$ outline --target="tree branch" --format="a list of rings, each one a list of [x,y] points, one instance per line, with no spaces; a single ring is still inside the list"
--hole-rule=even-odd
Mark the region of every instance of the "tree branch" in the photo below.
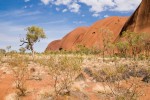
[[[23,46],[25,43],[29,43],[28,42],[24,40],[24,37],[21,41],[20,39],[20,42],[24,42],[19,46]]]

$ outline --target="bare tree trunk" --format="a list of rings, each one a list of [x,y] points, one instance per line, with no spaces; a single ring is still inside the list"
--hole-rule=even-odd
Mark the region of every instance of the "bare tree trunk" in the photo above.
[[[35,53],[33,49],[32,51],[32,57],[34,61],[34,59]]]
[[[33,45],[31,45],[31,49],[32,55],[33,61],[34,59],[34,57],[35,53],[33,47]]]
[[[103,55],[102,53],[103,57],[103,63],[105,61],[104,56],[105,58],[105,52],[104,54],[105,51],[103,49]]]

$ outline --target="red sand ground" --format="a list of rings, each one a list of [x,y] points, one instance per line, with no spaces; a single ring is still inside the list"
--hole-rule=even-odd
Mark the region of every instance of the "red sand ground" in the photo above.
[[[29,80],[27,81],[27,85],[28,89],[32,89],[31,93],[28,93],[27,96],[26,96],[21,99],[26,100],[36,100],[38,95],[39,95],[38,92],[43,89],[50,89],[51,86],[53,86],[53,82],[52,82],[50,77],[48,76],[44,77],[41,81],[35,80]],[[12,75],[8,74],[7,76],[7,74],[3,74],[2,77],[5,77],[0,79],[0,100],[5,100],[5,98],[7,95],[12,93],[15,92],[15,88],[12,86],[13,82],[13,78]],[[149,84],[142,82],[140,78],[137,78],[135,82],[137,82],[137,84],[140,84],[140,87],[138,87],[138,90],[142,92],[142,94],[143,94],[145,95],[141,95],[139,100],[150,100],[150,84]],[[103,100],[105,99],[99,96],[98,95],[98,94],[93,92],[92,89],[97,83],[91,82],[87,82],[85,83],[89,86],[84,90],[88,95],[90,100]],[[131,82],[133,82],[133,79],[132,78],[127,81],[129,82],[128,85]],[[126,83],[124,86],[128,86]],[[85,75],[88,79],[90,77],[88,77]],[[0,71],[1,74],[3,72],[1,71]],[[125,83],[124,81],[123,84]],[[62,100],[64,100],[63,98]]]

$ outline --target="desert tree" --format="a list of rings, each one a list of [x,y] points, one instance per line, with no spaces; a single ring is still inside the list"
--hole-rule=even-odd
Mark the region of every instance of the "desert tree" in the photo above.
[[[26,44],[26,49],[31,50],[33,59],[34,59],[34,47],[33,47],[36,42],[40,42],[40,38],[41,39],[47,38],[46,37],[44,30],[41,28],[36,26],[33,26],[29,27],[26,29],[27,33],[26,32],[26,36],[25,40],[24,38],[19,41],[23,43],[19,46],[24,46],[22,45]]]
[[[3,57],[3,55],[7,54],[6,53],[6,50],[4,49],[0,49],[0,64]]]
[[[149,57],[150,49],[150,35],[146,33],[142,33],[142,40],[144,52],[146,57]]]
[[[22,47],[19,49],[20,53],[25,53],[26,49],[23,47]]]
[[[7,46],[6,48],[8,53],[9,52],[11,48],[11,46]]]
[[[116,41],[118,42],[114,45],[118,48],[117,49],[121,55],[122,56],[126,57],[127,51],[129,46],[127,41]]]
[[[0,49],[0,54],[5,54],[6,52],[6,50],[4,49]]]
[[[129,47],[131,48],[132,54],[132,55],[134,58],[134,60],[138,53],[139,54],[142,50],[141,49],[143,45],[143,41],[142,43],[143,39],[143,38],[141,34],[133,32],[128,31],[124,31],[126,32],[123,32],[123,36],[128,43]]]
[[[108,52],[112,46],[113,34],[109,29],[105,29],[101,28],[99,31],[102,35],[103,48],[102,49],[103,60],[104,62],[105,52],[109,53]]]

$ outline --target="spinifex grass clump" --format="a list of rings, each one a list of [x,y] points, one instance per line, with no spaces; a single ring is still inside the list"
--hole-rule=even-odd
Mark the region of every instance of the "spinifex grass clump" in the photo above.
[[[27,64],[24,59],[20,57],[16,57],[16,58],[11,59],[9,62],[10,67],[13,72],[14,78],[15,87],[17,90],[17,95],[20,96],[25,96],[26,94],[26,89],[27,91],[26,87],[26,83],[28,75],[27,68],[28,65]]]
[[[63,56],[59,57],[55,57],[54,59],[52,56],[49,60],[48,64],[50,72],[50,73],[52,76],[54,80],[54,85],[55,97],[58,97],[60,95],[70,95],[71,89],[71,87],[74,82],[76,76],[80,73],[81,69],[80,67],[82,63],[82,58],[80,57],[70,57]]]

